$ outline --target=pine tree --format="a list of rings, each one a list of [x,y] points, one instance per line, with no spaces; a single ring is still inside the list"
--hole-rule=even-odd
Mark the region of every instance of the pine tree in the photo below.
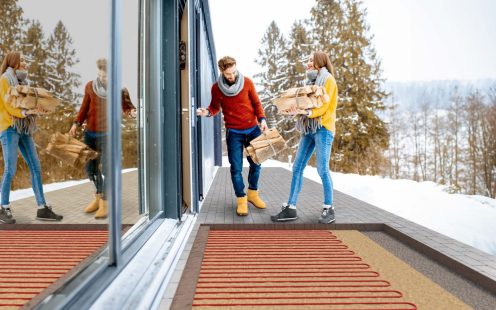
[[[18,50],[20,46],[21,40],[21,29],[23,22],[23,16],[22,18],[23,10],[19,5],[17,0],[0,0],[0,59],[3,59],[7,52],[14,51]]]
[[[73,72],[72,69],[80,60],[76,57],[76,52],[73,46],[73,41],[71,37],[63,23],[59,20],[53,32],[50,36],[47,43],[47,67],[48,75],[47,82],[55,95],[64,100],[73,104],[77,102],[80,98],[82,96],[74,91],[81,85],[80,76],[79,74]]]
[[[51,86],[47,81],[48,75],[46,61],[48,53],[46,47],[47,45],[44,39],[43,29],[39,21],[35,20],[31,20],[28,24],[28,27],[23,35],[21,50],[25,60],[28,71],[28,76],[32,86],[44,88],[51,91],[53,90]]]
[[[60,99],[61,103],[57,108],[55,112],[46,117],[41,117],[38,122],[41,130],[38,136],[40,143],[47,140],[49,135],[55,132],[67,132],[72,124],[73,118],[77,113],[76,104],[82,96],[76,91],[81,84],[81,76],[73,71],[73,67],[80,61],[76,56],[76,52],[73,46],[73,41],[64,24],[60,20],[46,42],[46,59],[45,63],[47,76],[45,85],[56,96]],[[52,158],[46,158],[45,160],[59,166],[60,168],[67,169],[60,161]],[[67,176],[70,178],[79,177],[80,171],[74,171]],[[68,168],[72,171],[74,169]]]
[[[263,68],[262,72],[254,76],[259,79],[258,85],[261,86],[260,99],[264,108],[269,127],[277,127],[283,136],[290,134],[294,131],[294,125],[290,126],[291,120],[284,117],[277,113],[277,107],[273,104],[271,100],[276,97],[284,90],[289,88],[287,70],[289,66],[286,58],[287,44],[276,23],[272,20],[264,35],[261,42],[262,46],[258,51],[258,58],[254,61]]]
[[[23,17],[23,11],[16,0],[0,0],[0,12],[2,16],[0,20],[0,54],[1,60],[8,51],[20,51],[25,59],[28,72],[28,78],[33,86],[46,88],[51,91],[62,100],[62,104],[58,106],[56,111],[49,115],[37,117],[37,126],[39,130],[33,135],[39,151],[48,144],[50,135],[57,131],[62,132],[68,132],[76,110],[73,104],[79,96],[72,91],[81,84],[79,75],[71,72],[72,66],[78,62],[72,43],[72,39],[61,22],[56,27],[49,40],[45,41],[45,36],[41,24],[36,20],[26,21]],[[47,154],[38,152],[43,169],[42,174],[43,182],[53,182],[63,180],[84,178],[84,170],[76,169],[63,164],[58,160]],[[24,161],[19,161],[17,176],[12,185],[13,189],[30,187],[29,178],[29,171]]]
[[[311,29],[310,33],[316,49],[330,52],[331,59],[332,59],[335,66],[340,66],[339,62],[340,58],[336,56],[339,55],[340,48],[339,35],[342,32],[346,22],[344,18],[344,12],[340,0],[316,0],[316,5],[310,10],[311,18],[307,22]]]
[[[288,84],[291,88],[305,85],[306,75],[306,63],[313,49],[311,37],[309,32],[301,21],[297,21],[293,23],[290,33],[288,45],[289,47],[286,54],[288,65],[287,74]]]
[[[366,12],[357,0],[317,0],[317,4],[312,10],[310,24],[314,27],[312,33],[318,49],[328,51],[336,71],[336,77],[339,93],[339,98],[337,111],[336,134],[333,150],[332,168],[339,171],[377,174],[381,170],[381,166],[385,159],[383,153],[387,149],[389,137],[386,126],[376,113],[385,109],[384,101],[388,94],[382,89],[380,62],[377,57],[368,34],[369,28],[365,20]]]
[[[62,101],[52,114],[37,117],[37,125],[39,129],[34,137],[35,141],[40,148],[44,148],[47,144],[52,133],[59,132],[68,132],[76,111],[73,100],[78,98],[73,89],[81,84],[78,75],[72,73],[70,69],[75,63],[75,51],[72,47],[72,40],[61,22],[57,24],[52,35],[46,41],[43,29],[39,21],[30,20],[24,33],[21,48],[28,71],[28,78],[32,86],[46,88]],[[50,182],[75,178],[79,178],[84,174],[80,171],[66,166],[50,155],[40,154],[40,159],[44,167],[52,167],[43,172],[43,181]]]

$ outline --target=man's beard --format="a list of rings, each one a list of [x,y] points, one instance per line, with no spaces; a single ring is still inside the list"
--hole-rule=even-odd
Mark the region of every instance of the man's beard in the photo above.
[[[235,84],[237,76],[236,76],[233,81],[231,81],[228,79],[224,77],[224,79],[229,87],[230,86],[231,86]]]

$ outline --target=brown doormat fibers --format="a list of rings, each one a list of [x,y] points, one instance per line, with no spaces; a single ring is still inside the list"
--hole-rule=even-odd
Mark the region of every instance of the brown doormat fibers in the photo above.
[[[469,309],[466,305],[389,253],[357,231],[345,231],[333,232],[322,230],[210,230],[204,250],[194,296],[191,306],[196,309],[377,309]],[[182,294],[178,290],[176,297]]]
[[[0,230],[0,310],[18,309],[27,303],[97,250],[107,242],[108,231],[50,230]]]

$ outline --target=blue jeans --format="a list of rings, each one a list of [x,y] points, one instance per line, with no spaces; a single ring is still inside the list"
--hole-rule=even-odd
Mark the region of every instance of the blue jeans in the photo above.
[[[303,178],[303,171],[315,149],[316,151],[317,171],[322,180],[324,195],[324,205],[332,205],[333,201],[333,186],[329,168],[329,163],[331,152],[333,139],[334,137],[332,132],[323,127],[322,127],[313,134],[302,135],[300,140],[296,157],[293,166],[293,170],[291,186],[288,204],[295,206],[302,186]]]
[[[106,133],[97,133],[85,131],[84,136],[84,143],[89,147],[100,154],[96,159],[89,160],[86,166],[86,170],[88,177],[94,184],[96,189],[96,193],[101,195],[102,198],[105,199],[105,180],[104,175],[107,171],[106,148],[106,141],[107,137]]]
[[[34,192],[37,205],[45,205],[46,203],[44,196],[41,174],[41,167],[33,140],[30,134],[19,134],[14,128],[10,127],[0,133],[0,137],[4,161],[4,171],[1,186],[1,204],[5,206],[10,205],[10,193],[12,180],[16,172],[18,154],[18,150],[20,150],[21,154],[26,162],[30,172],[32,188]]]
[[[241,134],[233,132],[226,128],[226,141],[230,166],[231,178],[235,193],[237,197],[245,197],[244,187],[245,187],[242,175],[243,161],[243,153],[244,147],[248,146],[250,141],[261,135],[261,129],[257,126],[253,131],[248,134]],[[255,164],[249,156],[247,158],[250,165],[248,179],[249,185],[249,189],[254,190],[258,190],[258,182],[262,165]]]

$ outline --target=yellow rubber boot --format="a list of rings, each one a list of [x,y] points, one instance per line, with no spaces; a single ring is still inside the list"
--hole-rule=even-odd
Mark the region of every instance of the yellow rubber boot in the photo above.
[[[261,209],[265,209],[266,207],[266,206],[265,202],[261,199],[257,190],[252,190],[248,189],[247,200],[251,203],[257,208]]]
[[[92,213],[98,210],[99,208],[100,194],[95,194],[95,198],[94,199],[84,210],[84,212],[88,213]]]
[[[247,197],[245,196],[243,197],[238,197],[237,200],[237,211],[236,211],[239,216],[244,216],[248,215],[248,210]]]
[[[98,210],[95,215],[95,219],[103,219],[107,217],[108,210],[107,209],[107,201],[101,198],[99,201],[99,206]]]

